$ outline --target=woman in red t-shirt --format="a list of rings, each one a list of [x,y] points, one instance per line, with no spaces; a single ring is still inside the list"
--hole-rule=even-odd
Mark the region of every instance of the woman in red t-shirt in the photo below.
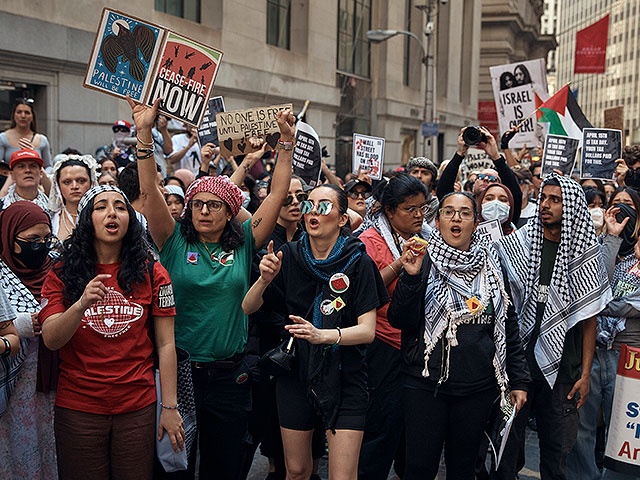
[[[183,448],[184,431],[176,400],[176,362],[173,319],[175,312],[171,282],[167,272],[159,263],[153,263],[143,230],[129,202],[120,190],[110,184],[91,188],[82,198],[78,206],[78,222],[72,236],[65,242],[62,259],[46,277],[41,296],[48,302],[40,313],[43,340],[49,348],[60,351],[61,362],[54,423],[60,477],[66,479],[151,479],[153,466],[156,394],[153,371],[154,346],[150,334],[151,316],[154,324],[155,344],[160,372],[163,408],[157,435],[169,434],[175,450]]]

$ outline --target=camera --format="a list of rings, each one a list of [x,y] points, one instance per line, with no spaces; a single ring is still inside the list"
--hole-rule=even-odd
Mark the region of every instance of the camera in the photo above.
[[[462,135],[464,141],[466,145],[470,146],[474,146],[480,143],[486,143],[488,139],[484,133],[480,129],[480,127],[472,126],[467,126]]]

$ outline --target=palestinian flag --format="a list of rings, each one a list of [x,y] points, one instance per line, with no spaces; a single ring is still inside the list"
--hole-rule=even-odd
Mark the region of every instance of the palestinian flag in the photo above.
[[[567,84],[553,96],[538,106],[537,115],[538,122],[548,122],[549,126],[548,133],[556,135],[565,136],[582,140],[582,129],[587,128],[593,128],[580,108],[573,94],[569,88],[569,84]],[[538,96],[535,103],[538,103]]]

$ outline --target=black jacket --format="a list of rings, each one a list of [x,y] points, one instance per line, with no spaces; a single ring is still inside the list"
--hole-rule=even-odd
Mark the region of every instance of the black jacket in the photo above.
[[[433,264],[428,256],[423,262],[420,274],[410,275],[404,272],[400,275],[388,312],[388,320],[392,326],[401,330],[401,349],[403,360],[403,371],[408,377],[408,382],[414,384],[421,382],[435,386],[441,365],[442,339],[428,360],[430,376],[426,379],[421,375],[425,365],[424,356],[425,352],[424,331],[425,322],[424,315],[425,308],[424,300],[429,270]],[[480,382],[486,381],[488,372],[493,373],[492,361],[495,350],[492,334],[492,325],[463,325],[458,326],[457,334],[459,345],[452,350],[449,379],[439,387],[441,391],[453,393],[457,390],[464,391],[471,389]],[[518,320],[514,307],[509,305],[505,327],[506,333],[506,367],[511,390],[526,390],[531,381],[524,351],[520,340]],[[509,289],[506,281],[505,288]]]

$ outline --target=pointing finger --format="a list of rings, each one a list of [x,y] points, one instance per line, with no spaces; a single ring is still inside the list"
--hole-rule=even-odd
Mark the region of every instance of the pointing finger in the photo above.
[[[272,239],[267,246],[267,251],[269,255],[272,254],[273,254],[273,247],[274,243]]]

